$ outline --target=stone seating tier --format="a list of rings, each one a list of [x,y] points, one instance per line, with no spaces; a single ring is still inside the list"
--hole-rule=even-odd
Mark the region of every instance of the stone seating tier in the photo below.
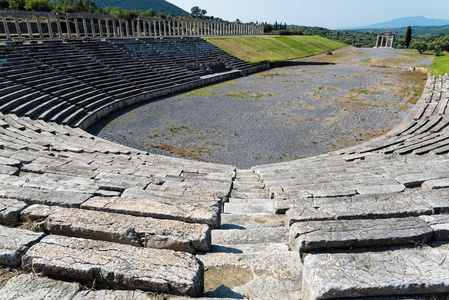
[[[89,297],[68,282],[76,281],[89,285],[95,282],[98,290],[90,296],[127,297],[130,289],[200,297],[205,284],[229,274],[240,279],[236,285],[209,287],[208,297],[218,296],[295,299],[338,299],[350,297],[433,297],[449,294],[447,257],[449,234],[449,174],[448,120],[442,102],[446,99],[447,77],[430,77],[422,98],[403,123],[386,135],[350,148],[305,159],[254,167],[250,170],[237,170],[233,167],[149,154],[93,136],[80,129],[58,123],[83,126],[115,110],[146,99],[133,99],[126,103],[133,95],[119,97],[124,88],[111,86],[108,81],[130,83],[132,93],[155,96],[164,94],[164,89],[146,91],[131,83],[127,70],[115,57],[108,66],[105,62],[127,49],[112,42],[97,42],[57,43],[0,47],[0,51],[7,61],[1,66],[6,72],[0,74],[0,96],[5,112],[0,115],[0,263],[29,273],[39,272],[45,277],[16,276],[0,289],[0,298],[35,297],[49,286],[81,299]],[[124,53],[123,60],[146,71],[152,67],[133,55]],[[193,53],[204,41],[192,39],[179,42]],[[59,49],[75,54],[65,65],[63,57],[51,54]],[[35,107],[19,99],[30,95],[41,96],[29,100]],[[427,107],[417,119],[423,103],[438,103]],[[188,84],[206,84],[200,78]],[[204,46],[210,53],[215,53],[214,47]],[[44,74],[56,79],[52,85]],[[133,291],[144,299],[148,295]],[[180,85],[167,78],[175,88]],[[14,77],[14,71],[25,75]]]

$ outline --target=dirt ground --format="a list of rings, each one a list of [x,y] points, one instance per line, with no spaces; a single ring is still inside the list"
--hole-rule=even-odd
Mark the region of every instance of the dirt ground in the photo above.
[[[398,125],[420,97],[427,78],[427,74],[412,68],[424,68],[432,63],[432,57],[420,55],[415,51],[384,49],[362,49],[348,47],[330,54],[301,59],[305,61],[331,61],[336,65],[314,66],[296,66],[273,69],[264,72],[158,100],[113,114],[91,127],[88,131],[101,137],[150,152],[231,165],[243,168],[264,164],[304,158],[347,147],[383,134]]]

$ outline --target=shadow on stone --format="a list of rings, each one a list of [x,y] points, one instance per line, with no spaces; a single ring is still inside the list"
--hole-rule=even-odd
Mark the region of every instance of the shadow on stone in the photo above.
[[[244,296],[239,293],[237,293],[233,291],[228,287],[224,285],[220,285],[216,290],[208,292],[204,294],[204,297],[217,298],[221,298],[240,299],[245,299]]]
[[[212,252],[217,253],[243,253],[243,251],[242,250],[230,247],[218,245],[213,245],[212,248]]]
[[[222,224],[222,227],[221,225],[220,229],[225,230],[235,229],[240,230],[246,230],[246,227],[240,226],[241,225],[229,224]]]

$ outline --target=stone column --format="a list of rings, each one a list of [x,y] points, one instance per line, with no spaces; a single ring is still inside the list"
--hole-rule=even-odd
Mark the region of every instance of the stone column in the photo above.
[[[123,25],[121,17],[119,20],[119,29],[120,33],[119,31],[119,36],[122,37],[124,36]]]
[[[126,34],[127,37],[131,36],[130,35],[129,21],[127,20],[125,20]]]
[[[80,33],[78,21],[76,17],[75,16],[74,21],[76,33],[77,38],[80,38]]]
[[[165,20],[163,20],[164,35],[165,36],[167,36],[167,27],[166,29],[167,21]]]
[[[147,36],[147,35],[146,20],[142,20],[143,26],[143,36]]]
[[[90,18],[91,27],[92,35],[95,39],[96,36],[96,30],[95,25],[94,18]]]
[[[63,37],[63,35],[61,23],[59,18],[59,14],[57,12],[56,17],[56,21],[57,25],[58,33],[59,38],[62,39]],[[21,34],[18,36],[21,37]]]
[[[152,24],[151,20],[147,20],[143,22],[148,22],[149,34],[149,36],[152,36],[153,32],[153,28],[154,30],[154,35],[156,35],[156,31],[155,28],[157,28],[153,25],[156,23],[152,22],[154,23]]]
[[[172,20],[169,20],[168,23],[168,32],[169,36],[172,36]]]
[[[18,32],[18,37],[21,38],[22,38],[22,35],[19,22],[17,16],[14,16],[14,20],[16,29],[17,34]]]
[[[54,39],[53,32],[51,24],[51,21],[49,16],[47,16],[47,23],[48,31],[50,38],[50,39]]]
[[[85,18],[83,17],[82,19],[84,32],[84,36],[87,37],[88,37],[88,33],[87,22]]]
[[[192,23],[193,22],[189,21],[189,35],[192,35]]]
[[[70,39],[72,35],[70,24],[69,18],[67,17],[65,17],[66,24],[68,37]]]
[[[111,33],[110,35],[109,19],[107,17],[105,20],[107,35],[107,37],[110,37]]]
[[[100,18],[98,19],[99,33],[101,38],[104,36],[103,33],[102,23]]]
[[[117,37],[117,32],[116,23],[115,19],[112,19],[113,33],[114,37]]]
[[[134,20],[131,20],[131,26],[132,32],[132,36],[135,37],[137,36],[136,31]]]
[[[158,23],[159,36],[162,36],[161,24],[161,20],[159,20]]]
[[[6,16],[2,16],[2,19],[3,23],[6,36],[7,40],[11,40],[11,37]]]
[[[44,37],[42,27],[40,20],[40,17],[38,16],[36,16],[36,20],[39,34],[40,38],[40,39],[44,39]]]

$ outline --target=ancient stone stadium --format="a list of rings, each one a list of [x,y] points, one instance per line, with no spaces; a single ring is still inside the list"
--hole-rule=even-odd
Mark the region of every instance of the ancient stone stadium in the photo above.
[[[429,76],[422,96],[402,123],[387,133],[348,148],[307,158],[241,169],[232,166],[156,155],[115,143],[87,133],[85,129],[113,111],[163,96],[268,69],[268,64],[253,65],[230,55],[200,37],[204,35],[255,35],[263,33],[260,27],[241,24],[140,18],[137,23],[115,19],[110,16],[36,14],[24,12],[1,12],[5,41],[0,50],[0,299],[186,299],[190,297],[237,299],[446,299],[449,294],[449,157],[448,76]],[[74,28],[64,26],[70,21]]]

